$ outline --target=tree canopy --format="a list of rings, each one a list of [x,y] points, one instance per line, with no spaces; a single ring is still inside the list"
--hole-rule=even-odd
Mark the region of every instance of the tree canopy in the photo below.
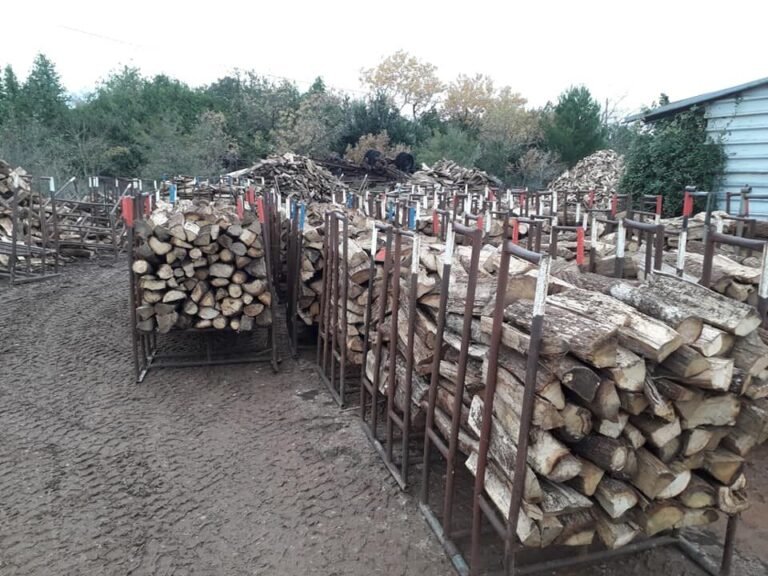
[[[20,79],[9,65],[5,67],[0,78],[0,157],[40,175],[92,175],[157,178],[174,173],[209,176],[244,167],[270,153],[290,151],[321,158],[333,155],[363,156],[366,146],[376,146],[389,156],[403,150],[413,152],[418,163],[431,163],[444,157],[489,171],[509,183],[542,186],[562,169],[561,159],[569,163],[592,151],[601,141],[600,108],[585,88],[572,88],[561,95],[556,106],[534,109],[518,92],[507,86],[499,87],[485,74],[459,74],[452,82],[442,83],[435,66],[400,50],[360,73],[368,92],[360,97],[333,91],[319,75],[304,91],[291,81],[268,78],[247,70],[237,70],[205,86],[193,87],[166,75],[147,76],[133,66],[117,69],[83,97],[68,96],[53,62],[43,54],[36,57],[28,77]]]
[[[546,116],[543,126],[548,148],[557,153],[568,166],[572,166],[582,158],[603,147],[605,138],[605,131],[601,116],[600,104],[593,98],[589,90],[583,86],[570,88],[560,95],[557,103]]]
[[[683,193],[686,186],[692,185],[701,190],[711,190],[716,186],[724,168],[726,157],[721,142],[709,139],[706,130],[706,120],[701,109],[694,109],[657,121],[635,136],[625,161],[626,167],[620,186],[623,192],[638,197],[644,195],[664,195],[663,207],[666,215],[680,214],[682,207]]]

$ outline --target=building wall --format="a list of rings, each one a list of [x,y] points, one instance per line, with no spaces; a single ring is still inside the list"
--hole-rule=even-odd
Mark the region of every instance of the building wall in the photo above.
[[[712,137],[722,137],[727,157],[725,173],[720,189],[720,208],[725,209],[725,192],[730,191],[735,192],[745,185],[752,185],[752,194],[768,196],[768,84],[744,92],[737,98],[730,97],[712,102],[706,105],[705,112],[708,122],[707,130]],[[768,219],[768,200],[752,200],[750,204],[750,215]],[[739,207],[739,199],[733,198],[730,209],[735,212]]]

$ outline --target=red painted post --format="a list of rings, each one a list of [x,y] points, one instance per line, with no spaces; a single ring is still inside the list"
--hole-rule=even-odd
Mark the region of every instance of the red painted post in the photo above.
[[[688,191],[684,193],[683,212],[683,216],[691,217],[693,210],[693,198]]]
[[[264,207],[263,197],[259,197],[256,202],[257,208],[258,219],[260,223],[264,224],[265,220]]]
[[[577,241],[576,262],[578,266],[583,266],[585,259],[584,247],[585,241],[585,233],[583,227],[579,227],[577,230]]]
[[[132,227],[134,222],[133,203],[133,197],[124,196],[121,200],[121,207],[122,217],[127,227]]]

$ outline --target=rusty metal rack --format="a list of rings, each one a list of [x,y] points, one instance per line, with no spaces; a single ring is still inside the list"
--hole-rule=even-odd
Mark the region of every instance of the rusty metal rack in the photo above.
[[[738,216],[746,217],[750,216],[750,200],[768,200],[768,195],[764,194],[756,195],[752,193],[752,186],[744,186],[737,192],[725,192],[726,202],[726,212],[731,215],[734,215],[731,209],[731,197],[740,197]]]
[[[324,263],[317,345],[317,367],[319,375],[340,407],[347,407],[348,379],[355,381],[355,375],[347,360],[347,344],[348,326],[347,315],[349,272],[347,256],[348,252],[348,220],[346,214],[338,209],[325,213],[325,232],[322,249]]]
[[[620,221],[620,227],[617,236],[617,242],[625,240],[621,230],[624,229],[631,240],[633,232],[637,233],[638,241],[640,245],[644,238],[646,243],[645,248],[645,267],[644,269],[646,276],[650,274],[652,270],[661,270],[663,262],[664,234],[664,226],[661,224],[652,224],[626,218]],[[617,277],[623,277],[624,269],[624,261],[622,257],[621,262],[621,269],[617,269]],[[617,258],[617,267],[619,263],[619,258]]]
[[[47,216],[50,201],[45,201],[45,195],[42,191],[43,182],[49,182],[53,188],[53,179],[39,176],[36,180],[42,188],[35,196],[39,204],[36,211],[32,206],[32,201],[30,197],[30,206],[21,207],[18,187],[14,187],[13,194],[10,202],[11,218],[11,228],[10,241],[0,241],[0,255],[8,257],[7,269],[0,270],[0,277],[8,277],[10,285],[39,281],[57,277],[59,273],[59,253],[56,247],[51,241],[53,220]],[[35,224],[40,230],[40,240],[32,236],[32,229]],[[0,202],[7,206],[6,202],[0,198]],[[26,224],[26,234],[23,229]],[[33,264],[33,260],[39,261]]]
[[[412,388],[414,371],[415,319],[416,314],[420,237],[412,231],[387,225],[374,224],[374,233],[372,239],[372,254],[378,254],[378,230],[386,231],[384,259],[384,271],[378,299],[378,312],[376,326],[372,328],[372,290],[369,291],[364,332],[364,362],[366,366],[371,334],[375,329],[375,342],[372,380],[367,377],[367,367],[362,370],[360,411],[361,421],[364,431],[398,485],[404,490],[409,484]],[[408,284],[407,333],[405,355],[405,367],[403,381],[399,385],[397,376],[398,350],[398,320],[401,304],[402,244],[404,237],[412,242],[412,251],[410,277]],[[387,380],[382,394],[380,381],[383,364],[384,319],[388,306],[390,280],[391,284],[391,316],[387,360]],[[371,262],[369,286],[373,287],[375,275],[375,262]],[[401,398],[401,407],[396,405],[396,395]],[[398,394],[398,387],[402,385],[402,393]],[[383,440],[380,428],[383,423]],[[394,450],[399,443],[397,456]],[[399,433],[396,438],[395,428]]]
[[[461,519],[454,512],[459,504],[454,499],[456,488],[450,483],[456,472],[455,462],[458,455],[458,422],[460,418],[461,396],[458,392],[447,443],[436,431],[435,410],[437,403],[437,385],[434,368],[429,394],[420,510],[443,546],[457,573],[463,576],[477,576],[481,574],[502,574],[516,576],[548,572],[607,561],[664,546],[674,546],[711,576],[730,576],[739,515],[728,516],[722,559],[716,567],[679,531],[647,538],[614,550],[606,549],[597,544],[575,548],[552,546],[542,549],[524,549],[518,538],[516,529],[523,502],[524,481],[512,482],[508,508],[499,513],[486,490],[486,475],[492,431],[492,420],[504,319],[503,313],[495,313],[493,319],[488,354],[488,368],[485,385],[483,410],[471,504],[471,531],[457,525]],[[533,417],[537,373],[544,326],[546,293],[548,289],[550,260],[549,256],[524,249],[507,239],[503,246],[499,268],[496,310],[503,310],[512,256],[538,265],[538,270],[526,367],[519,431],[516,441],[517,450],[511,467],[513,478],[525,478],[529,440]],[[442,496],[441,514],[436,513],[429,497],[432,490],[431,471],[435,447],[446,462],[445,485]],[[438,338],[445,324],[443,301],[438,316]]]
[[[84,251],[100,256],[109,255],[116,261],[126,244],[127,231],[120,214],[121,196],[136,193],[133,182],[127,185],[125,190],[118,196],[118,191],[104,187],[105,193],[97,193],[101,188],[88,186],[90,199],[86,200],[72,199],[72,193],[77,194],[77,179],[72,177],[63,186],[51,194],[51,200],[53,228],[52,240],[61,254],[72,253],[79,256]],[[93,179],[88,183],[93,184]]]
[[[585,257],[584,251],[585,239],[585,230],[583,226],[552,225],[549,248],[549,253],[552,259],[556,259],[558,257],[557,253],[560,233],[575,233],[577,245],[576,261],[577,265],[581,267],[584,263]]]
[[[154,369],[204,367],[231,364],[258,363],[270,363],[273,371],[277,373],[280,361],[277,348],[276,313],[276,297],[270,259],[265,256],[266,279],[272,300],[272,319],[269,326],[261,327],[255,326],[251,332],[238,333],[230,329],[223,330],[211,329],[191,329],[180,331],[173,331],[165,336],[178,338],[182,335],[193,340],[192,346],[181,346],[181,350],[169,352],[161,351],[157,332],[144,332],[137,328],[136,302],[141,301],[141,289],[131,268],[138,242],[134,230],[134,218],[139,221],[151,213],[152,196],[145,193],[138,193],[133,196],[125,197],[121,203],[131,207],[123,213],[127,231],[130,315],[134,370],[137,384],[143,382],[149,372]],[[270,229],[265,223],[271,209],[268,195],[257,199],[258,216],[261,223],[265,254],[270,254]],[[204,350],[198,349],[202,337]]]
[[[761,252],[761,272],[758,293],[757,309],[764,323],[768,317],[768,247],[768,241],[745,238],[713,231],[709,231],[706,237],[702,276],[700,280],[701,285],[710,287],[712,274],[715,245],[724,244],[755,251]]]
[[[637,220],[648,219],[658,223],[662,216],[663,200],[662,195],[644,195],[639,197],[638,201],[639,209],[634,209],[631,204],[631,199],[627,212],[627,217]]]
[[[519,224],[523,223],[528,226],[527,239],[527,246],[528,250],[540,251],[541,248],[544,218],[536,216],[529,218],[514,218],[512,222],[512,239],[517,244],[519,237]]]
[[[595,190],[589,191],[577,191],[564,193],[564,197],[562,203],[562,218],[558,218],[558,223],[565,226],[574,225],[586,225],[588,210],[592,208],[594,203]],[[570,216],[571,211],[574,214],[573,223],[571,223]],[[586,206],[584,200],[585,195],[587,199]]]
[[[303,235],[306,216],[306,203],[302,201],[295,203],[289,199],[288,204],[289,217],[287,221],[288,229],[285,255],[286,259],[286,316],[289,339],[293,356],[297,357],[301,349],[315,349],[315,345],[307,343],[300,328],[305,325],[299,316],[299,300],[301,296],[301,289],[302,285],[301,274],[304,249],[304,239]]]
[[[443,544],[460,573],[466,573],[466,565],[458,552],[454,539],[467,531],[455,530],[454,519],[457,477],[460,467],[459,434],[466,373],[468,366],[476,282],[482,245],[482,230],[457,223],[452,230],[447,231],[448,239],[444,250],[439,302],[436,321],[437,325],[434,355],[429,386],[419,507],[427,522]],[[437,415],[440,374],[440,366],[447,312],[453,254],[453,231],[468,238],[471,247],[470,268],[456,378],[456,387],[454,391],[449,423],[445,421],[441,427],[437,420],[446,416]],[[435,505],[431,502],[432,482],[432,462],[439,453],[445,463],[445,479],[442,492],[442,502]]]

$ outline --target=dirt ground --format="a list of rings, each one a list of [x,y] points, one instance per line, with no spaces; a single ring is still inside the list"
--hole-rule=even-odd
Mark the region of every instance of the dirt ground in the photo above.
[[[0,553],[0,575],[356,575],[385,574],[443,576],[453,573],[442,549],[426,525],[412,496],[401,493],[368,443],[352,411],[340,412],[320,383],[309,361],[290,359],[282,338],[282,371],[274,376],[266,364],[152,372],[140,386],[134,382],[128,326],[127,267],[89,264],[69,268],[61,278],[32,286],[0,287]],[[753,505],[740,527],[734,576],[768,575],[768,502],[768,449],[755,453],[749,468]],[[574,576],[629,576],[656,573],[698,575],[703,573],[671,550],[656,550],[604,565],[559,573]],[[708,552],[715,550],[709,531],[693,535]]]

